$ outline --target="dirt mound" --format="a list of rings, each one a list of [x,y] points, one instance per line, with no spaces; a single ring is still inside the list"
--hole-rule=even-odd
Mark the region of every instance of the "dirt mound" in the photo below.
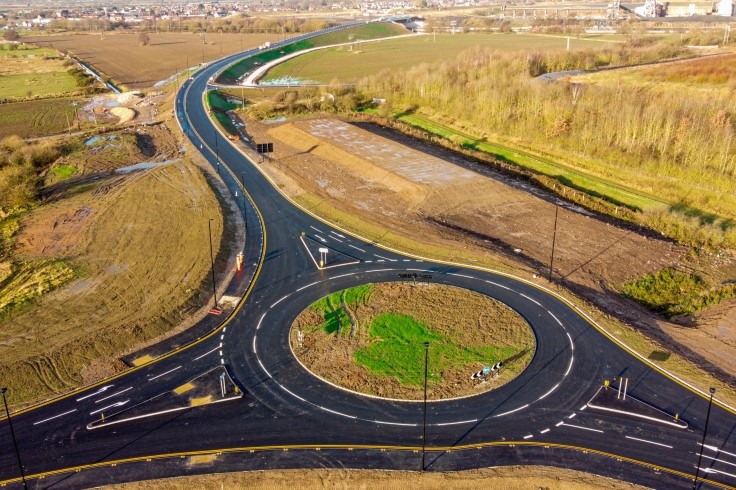
[[[136,111],[132,109],[123,107],[114,107],[110,109],[110,113],[119,118],[118,124],[124,124],[129,122],[133,120],[136,115]]]

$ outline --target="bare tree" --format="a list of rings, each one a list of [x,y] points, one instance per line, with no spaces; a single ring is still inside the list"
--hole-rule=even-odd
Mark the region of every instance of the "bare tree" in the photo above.
[[[139,44],[142,46],[146,46],[150,44],[150,37],[146,31],[141,31],[138,36]]]

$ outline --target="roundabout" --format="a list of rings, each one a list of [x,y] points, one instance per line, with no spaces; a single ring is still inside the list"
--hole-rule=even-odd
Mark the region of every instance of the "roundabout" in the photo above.
[[[291,327],[290,348],[301,364],[316,376],[349,390],[373,396],[400,401],[423,400],[424,344],[428,341],[428,400],[436,400],[457,398],[474,395],[497,388],[513,380],[531,362],[536,344],[534,335],[528,324],[515,312],[501,303],[488,297],[458,288],[430,283],[397,282],[360,285],[322,298],[300,313]]]

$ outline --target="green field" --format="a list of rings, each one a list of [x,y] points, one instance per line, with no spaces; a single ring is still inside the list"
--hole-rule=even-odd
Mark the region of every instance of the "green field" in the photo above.
[[[274,60],[282,56],[301,51],[315,47],[343,43],[353,40],[364,40],[408,34],[408,30],[396,24],[380,23],[382,24],[369,24],[329,33],[312,38],[296,42],[282,47],[278,50],[267,50],[233,65],[223,72],[217,82],[228,84],[235,83],[243,75],[254,70],[259,66]]]
[[[371,43],[355,43],[352,49],[348,46],[329,48],[308,53],[285,62],[271,69],[263,81],[275,80],[287,77],[324,83],[328,83],[335,78],[341,81],[354,81],[368,74],[379,72],[383,69],[404,69],[425,62],[430,63],[442,59],[453,59],[461,52],[475,46],[496,49],[500,51],[516,51],[531,50],[560,51],[566,49],[566,38],[561,37],[524,34],[438,34],[403,38]],[[571,41],[571,49],[599,49],[610,47],[610,43],[597,40],[573,39]]]
[[[17,135],[24,138],[44,136],[63,132],[68,129],[68,123],[73,123],[75,115],[75,106],[71,103],[79,102],[79,98],[59,98],[55,99],[35,100],[0,104],[0,138],[12,135]]]
[[[226,132],[230,134],[237,135],[238,131],[228,115],[227,111],[240,107],[242,105],[228,101],[224,95],[217,90],[207,91],[207,104],[215,119]]]
[[[511,357],[516,351],[513,347],[485,346],[461,347],[452,339],[435,332],[425,324],[410,316],[391,313],[385,313],[374,318],[369,329],[369,336],[373,342],[369,346],[355,352],[355,359],[358,364],[364,366],[377,375],[395,377],[403,384],[418,386],[423,385],[424,373],[421,368],[424,357],[424,343],[429,342],[431,346],[430,359],[433,371],[427,374],[430,382],[438,382],[441,378],[440,373],[451,367],[460,367],[477,362],[493,363]]]
[[[59,72],[33,73],[22,73],[0,76],[0,98],[10,97],[17,98],[32,96],[43,96],[53,94],[61,94],[75,91],[78,87],[74,78],[64,71]]]

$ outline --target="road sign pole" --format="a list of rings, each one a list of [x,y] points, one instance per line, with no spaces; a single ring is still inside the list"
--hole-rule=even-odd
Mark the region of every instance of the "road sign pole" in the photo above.
[[[214,265],[214,259],[212,242],[211,231],[211,222],[214,218],[210,218],[208,221],[209,240],[211,260],[211,267],[213,290],[214,304],[214,308],[218,307],[217,301],[216,288],[215,276]]]
[[[423,418],[423,429],[422,444],[421,467],[421,472],[425,471],[425,463],[426,441],[426,429],[427,407],[427,390],[428,368],[428,352],[430,344],[429,342],[424,342],[425,352],[424,384]]]

